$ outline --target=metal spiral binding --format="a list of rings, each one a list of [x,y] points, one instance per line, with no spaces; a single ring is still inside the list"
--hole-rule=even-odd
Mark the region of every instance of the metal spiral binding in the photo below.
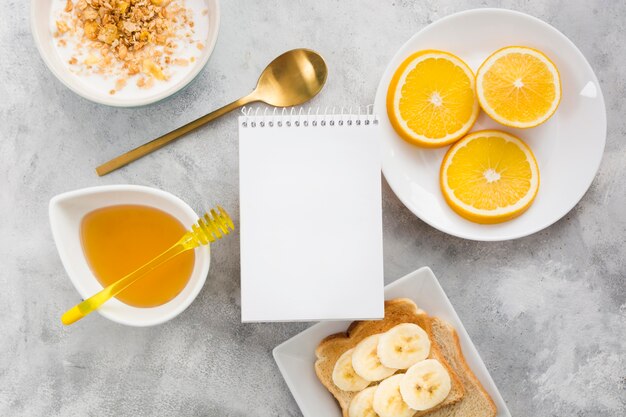
[[[365,126],[378,125],[379,121],[378,116],[373,113],[373,105],[358,106],[355,113],[353,107],[349,107],[341,106],[338,111],[336,105],[329,109],[328,105],[321,112],[319,107],[295,107],[279,109],[275,107],[271,108],[267,106],[244,107],[241,109],[242,115],[240,119],[241,126],[245,128],[304,127],[349,126]]]

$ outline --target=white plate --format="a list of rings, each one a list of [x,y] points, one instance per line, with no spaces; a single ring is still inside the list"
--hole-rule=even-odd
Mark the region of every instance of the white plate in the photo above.
[[[33,38],[43,60],[52,73],[67,87],[79,95],[94,102],[112,106],[123,107],[141,106],[156,102],[172,95],[180,90],[192,81],[205,66],[215,46],[218,36],[220,21],[220,13],[219,0],[196,0],[187,5],[194,11],[194,19],[198,33],[206,33],[206,39],[201,39],[205,45],[196,61],[188,67],[180,67],[168,82],[162,85],[156,85],[149,89],[140,89],[134,86],[135,81],[131,78],[127,87],[114,95],[109,94],[114,77],[109,77],[106,83],[96,76],[86,77],[73,74],[55,45],[56,40],[53,35],[52,23],[55,17],[50,15],[58,8],[59,0],[31,0],[31,12],[30,21]],[[209,12],[205,15],[201,12],[204,7]]]
[[[275,360],[304,417],[341,417],[341,411],[335,399],[319,381],[314,370],[315,350],[319,342],[325,337],[334,333],[347,331],[350,321],[340,322],[323,322],[313,326],[276,347],[272,352]],[[451,304],[430,268],[424,267],[390,284],[385,287],[385,298],[390,299],[402,297],[411,299],[421,308],[431,315],[439,317],[449,322],[457,331],[464,356],[468,364],[496,404],[499,417],[511,417],[509,411],[479,355]]]
[[[452,235],[473,240],[493,241],[512,239],[532,234],[556,222],[574,207],[589,187],[599,167],[606,140],[606,115],[603,97],[597,77],[582,54],[572,42],[555,28],[540,20],[522,13],[500,9],[477,9],[451,15],[430,25],[416,34],[397,52],[384,73],[376,93],[375,110],[381,119],[382,149],[382,167],[385,178],[399,199],[418,217],[435,228]],[[514,134],[528,143],[536,156],[540,169],[541,183],[536,200],[526,213],[511,221],[495,225],[479,225],[463,219],[450,209],[442,196],[439,185],[439,167],[447,148],[431,150],[408,144],[396,134],[387,117],[385,98],[390,79],[401,62],[413,52],[424,49],[438,49],[452,52],[464,60],[475,71],[485,58],[497,49],[510,45],[522,45],[531,46],[543,51],[554,61],[560,72],[562,83],[562,100],[554,116],[540,127],[528,129],[512,129],[500,125],[482,113],[473,129],[497,128]]]

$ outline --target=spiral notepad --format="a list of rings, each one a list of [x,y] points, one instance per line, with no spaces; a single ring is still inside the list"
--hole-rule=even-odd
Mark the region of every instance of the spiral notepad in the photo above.
[[[328,114],[302,110],[259,115],[248,112],[239,118],[241,271],[241,308],[243,322],[382,318],[384,314],[380,154],[377,117],[369,114]]]

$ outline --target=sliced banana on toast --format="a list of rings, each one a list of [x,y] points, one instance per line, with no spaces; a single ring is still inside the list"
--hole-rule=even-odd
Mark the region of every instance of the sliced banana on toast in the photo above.
[[[354,396],[350,403],[348,411],[348,417],[378,417],[376,413],[373,408],[373,402],[374,394],[377,388],[376,386],[372,386],[363,390]]]
[[[380,334],[375,334],[364,339],[356,345],[352,354],[352,365],[357,374],[364,379],[370,381],[380,381],[395,373],[396,369],[385,367],[381,362],[377,354],[377,350]]]
[[[400,385],[404,378],[404,374],[399,374],[390,377],[380,382],[380,383],[376,388],[373,398],[373,408],[379,417],[411,417],[415,414],[416,410],[410,408],[408,404],[404,401],[400,391]]]
[[[335,364],[332,374],[333,383],[342,390],[351,392],[356,391],[361,391],[371,383],[357,375],[352,365],[352,356],[354,349],[349,349],[340,356]]]
[[[419,326],[413,323],[402,323],[392,328],[380,336],[377,348],[377,353],[381,362],[385,367],[399,369],[406,369],[418,362],[427,358],[430,352],[431,343],[428,334]]]
[[[430,409],[443,401],[448,395],[451,389],[451,378],[444,366],[438,360],[432,359],[428,359],[419,362],[409,368],[402,378],[399,384],[399,388],[404,402],[411,408],[419,411]]]

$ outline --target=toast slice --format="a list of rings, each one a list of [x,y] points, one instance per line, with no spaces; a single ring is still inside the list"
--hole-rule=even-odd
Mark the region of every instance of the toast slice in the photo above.
[[[428,358],[436,359],[446,368],[451,378],[452,386],[450,392],[444,401],[432,409],[415,413],[415,416],[422,416],[440,408],[453,404],[461,400],[464,394],[464,387],[457,375],[447,362],[438,345],[437,339],[433,336],[429,316],[419,309],[412,300],[403,298],[390,300],[385,302],[385,316],[383,320],[371,321],[356,321],[351,324],[345,333],[339,333],[331,335],[322,340],[316,350],[315,370],[319,380],[333,395],[339,404],[344,417],[348,417],[348,411],[351,400],[358,393],[344,391],[340,389],[333,383],[332,374],[336,361],[346,351],[352,348],[362,340],[367,337],[375,334],[382,333],[401,323],[415,323],[427,332],[431,341],[431,351]],[[377,385],[377,381],[369,385]],[[405,371],[397,371],[401,373]]]
[[[453,404],[448,407],[442,408],[429,414],[428,417],[495,417],[497,412],[496,405],[479,381],[475,376],[467,364],[462,352],[458,336],[454,328],[446,322],[438,318],[430,317],[432,337],[440,348],[448,363],[454,370],[459,377],[463,384],[465,389],[465,394],[462,401]]]

